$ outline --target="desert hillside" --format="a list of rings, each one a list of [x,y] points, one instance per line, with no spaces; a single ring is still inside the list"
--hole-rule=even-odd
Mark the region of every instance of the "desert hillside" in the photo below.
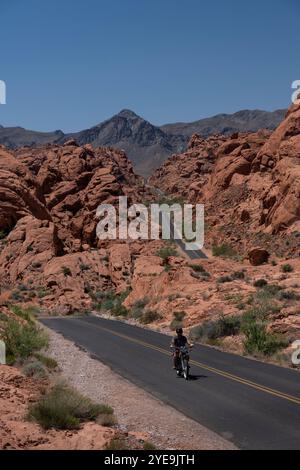
[[[186,152],[171,157],[150,179],[150,185],[145,186],[143,180],[135,174],[124,152],[110,148],[93,148],[89,145],[80,146],[73,140],[61,145],[53,144],[33,149],[26,147],[11,151],[0,147],[0,228],[1,232],[0,263],[1,304],[7,307],[17,304],[24,308],[34,306],[40,315],[105,314],[169,331],[182,324],[197,338],[240,352],[269,356],[285,353],[299,333],[300,323],[299,309],[300,291],[299,277],[300,225],[300,107],[292,106],[285,119],[273,133],[264,130],[253,133],[234,134],[230,137],[216,135],[204,139],[195,134],[191,139]],[[192,261],[174,245],[159,241],[100,242],[96,236],[96,209],[100,203],[117,203],[119,195],[127,195],[129,203],[157,201],[153,187],[161,189],[169,199],[206,203],[206,249],[210,256],[204,261]],[[258,333],[262,339],[258,345],[255,339]]]

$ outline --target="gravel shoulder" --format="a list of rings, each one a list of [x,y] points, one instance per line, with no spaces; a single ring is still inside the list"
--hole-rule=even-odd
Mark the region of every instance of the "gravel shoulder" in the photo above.
[[[57,361],[64,377],[70,385],[97,402],[106,403],[113,407],[121,430],[145,437],[157,447],[163,449],[223,450],[236,449],[231,443],[157,399],[150,394],[131,383],[114,372],[107,366],[99,361],[91,358],[90,355],[62,336],[47,328],[50,340],[48,355]]]

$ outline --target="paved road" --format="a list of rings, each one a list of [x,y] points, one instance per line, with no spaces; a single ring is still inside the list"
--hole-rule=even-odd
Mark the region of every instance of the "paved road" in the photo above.
[[[201,345],[196,345],[193,351],[191,365],[192,380],[187,382],[177,377],[171,366],[169,346],[170,338],[164,335],[120,322],[93,317],[80,318],[54,318],[41,320],[44,324],[62,334],[87,350],[94,356],[108,365],[114,370],[167,403],[226,438],[242,449],[300,449],[300,374],[296,371],[286,369],[215,350]]]

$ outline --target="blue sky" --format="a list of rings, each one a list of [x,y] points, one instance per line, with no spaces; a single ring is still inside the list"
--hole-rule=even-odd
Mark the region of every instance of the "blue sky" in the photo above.
[[[289,106],[291,99],[291,82],[300,78],[299,57],[299,20],[300,6],[298,0],[183,0],[0,0],[0,79],[7,82],[7,105],[0,105],[0,124],[7,126],[17,125],[37,130],[53,130],[76,131],[96,124],[125,108],[129,108],[156,124],[179,121],[191,121],[219,113],[230,113],[244,108],[272,110]]]

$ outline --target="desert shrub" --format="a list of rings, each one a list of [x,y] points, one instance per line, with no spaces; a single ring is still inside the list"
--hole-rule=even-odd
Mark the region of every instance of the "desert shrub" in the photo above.
[[[82,272],[88,271],[91,267],[89,265],[82,263],[81,263],[79,267]]]
[[[97,423],[105,427],[111,427],[116,425],[117,424],[117,420],[114,414],[108,413],[102,413],[104,414],[100,414],[97,419]]]
[[[222,276],[217,279],[217,283],[226,283],[234,281],[232,280],[234,279],[230,276]]]
[[[287,345],[287,341],[282,337],[267,331],[267,327],[265,322],[257,321],[253,319],[248,318],[244,323],[242,329],[245,335],[244,346],[246,352],[250,354],[261,354],[265,356],[269,356],[274,354]]]
[[[15,302],[21,302],[25,300],[25,299],[24,295],[20,292],[16,290],[15,290],[11,293],[10,298],[11,300]]]
[[[40,361],[32,361],[34,362],[30,362],[23,367],[22,371],[27,377],[31,377],[39,379],[42,379],[47,377],[47,371],[44,366]]]
[[[294,268],[289,264],[284,264],[281,268],[282,272],[286,273],[290,273],[294,271]]]
[[[45,429],[55,428],[56,429],[78,429],[81,422],[88,421],[95,421],[100,414],[112,414],[113,410],[107,406],[94,403],[87,397],[80,394],[80,393],[64,384],[57,384],[45,395],[41,397],[39,401],[30,407],[28,414],[28,419],[36,421]]]
[[[33,261],[32,266],[34,269],[38,269],[41,268],[42,264],[39,262],[34,262]]]
[[[113,451],[116,450],[128,450],[128,446],[124,438],[114,438],[106,445],[105,450]]]
[[[253,285],[254,285],[254,287],[258,288],[262,288],[268,285],[268,282],[264,279],[259,279],[255,281]]]
[[[232,336],[236,335],[240,332],[241,326],[241,321],[240,317],[236,316],[227,316],[221,315],[218,321],[219,335],[221,337]]]
[[[73,275],[72,274],[70,268],[66,266],[63,266],[62,269],[63,273],[65,277]]]
[[[168,259],[173,256],[173,257],[178,256],[178,253],[176,249],[172,247],[163,247],[157,251],[156,255],[163,259],[164,262],[167,263]]]
[[[129,313],[125,306],[123,306],[119,301],[112,307],[111,311],[112,315],[119,317],[120,316],[124,317],[128,316],[128,312]]]
[[[149,302],[149,299],[145,297],[146,298],[140,299],[134,303],[133,308],[132,306],[131,316],[136,319],[140,319],[142,317],[145,308]]]
[[[216,321],[208,321],[196,327],[192,328],[191,335],[194,339],[198,339],[204,341],[210,341],[215,340],[222,337],[231,336],[235,335],[239,333],[241,328],[241,321],[240,317],[232,316],[225,316],[221,315]]]
[[[8,231],[3,229],[1,230],[0,231],[0,240],[2,240],[6,238],[8,234]]]
[[[186,313],[182,311],[177,311],[179,312],[174,312],[173,316],[173,320],[171,322],[170,327],[172,330],[176,330],[176,328],[181,328],[183,325],[183,320],[186,315]]]
[[[48,346],[48,337],[45,331],[41,329],[34,324],[20,325],[16,320],[7,320],[3,334],[3,339],[6,344],[7,359],[8,363],[13,364],[18,359],[26,359],[34,353],[47,346]]]
[[[94,304],[97,306],[97,310],[103,310],[110,311],[112,315],[117,316],[121,316],[125,317],[128,316],[128,311],[122,304],[125,299],[129,294],[129,289],[120,294],[117,294],[113,292],[109,292],[95,293],[94,298],[101,301],[97,304]]]
[[[143,450],[147,451],[147,450],[151,451],[149,450],[156,450],[156,446],[150,442],[146,441],[145,441],[143,445]]]
[[[49,296],[51,292],[45,289],[41,288],[39,288],[37,292],[37,295],[39,299],[44,299],[42,298]]]
[[[245,272],[243,271],[236,271],[232,274],[232,278],[238,280],[246,279],[245,278]]]
[[[300,300],[300,295],[293,291],[285,291],[283,290],[279,292],[278,296],[279,300]]]
[[[206,271],[202,265],[198,264],[190,264],[189,267],[193,269],[193,271],[201,273],[205,273]]]
[[[233,258],[237,256],[237,254],[234,249],[230,246],[226,244],[223,244],[219,246],[213,246],[212,250],[213,256],[219,257],[232,258]]]
[[[58,366],[58,364],[56,360],[40,353],[35,353],[34,356],[36,359],[49,369],[56,369]]]
[[[173,315],[175,320],[179,321],[183,321],[184,317],[185,319],[186,313],[183,311],[175,311]]]
[[[140,322],[144,324],[149,324],[161,319],[163,317],[156,311],[146,310],[148,311],[145,311],[140,319]]]
[[[9,307],[11,308],[10,309],[14,314],[23,319],[29,323],[33,323],[34,321],[33,312],[34,314],[35,310],[31,308],[21,308],[21,307],[17,305],[13,305]]]

